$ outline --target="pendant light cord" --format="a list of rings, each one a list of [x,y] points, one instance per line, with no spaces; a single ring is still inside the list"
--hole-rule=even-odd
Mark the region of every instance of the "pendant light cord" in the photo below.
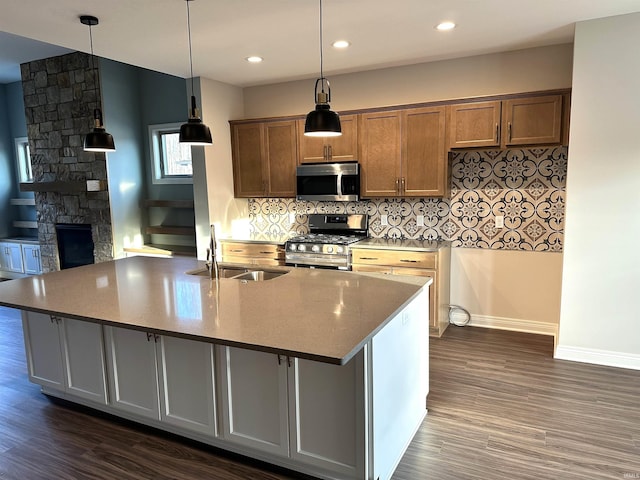
[[[89,23],[90,42],[91,58],[91,69],[93,72],[94,77],[93,78],[96,106],[94,110],[94,124],[96,123],[95,120],[97,120],[97,110],[99,109],[98,104],[98,94],[97,77],[98,77],[95,65],[94,53],[93,44],[92,29],[92,25],[93,24]],[[100,119],[100,126],[102,126],[102,119]]]
[[[192,88],[191,96],[194,97],[194,80],[193,71],[192,48],[191,32],[190,23],[190,15],[189,2],[192,0],[186,0],[187,8],[187,15],[188,31],[189,53],[190,68],[191,82],[191,90]],[[192,105],[192,110],[195,109],[195,105]],[[192,111],[192,115],[195,116],[195,112]]]
[[[321,89],[324,94],[324,86],[323,63],[323,17],[322,0],[319,0],[319,10],[320,42],[320,57]]]

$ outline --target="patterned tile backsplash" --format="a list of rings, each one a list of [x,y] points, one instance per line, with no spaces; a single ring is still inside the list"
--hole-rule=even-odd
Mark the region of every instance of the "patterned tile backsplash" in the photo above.
[[[485,150],[454,152],[451,162],[451,199],[429,198],[390,198],[365,200],[357,202],[309,202],[292,199],[251,199],[248,204],[252,233],[281,236],[290,232],[308,233],[307,215],[311,213],[369,213],[369,235],[375,238],[400,238],[407,239],[450,240],[453,247],[560,252],[563,247],[567,153],[567,147],[548,147],[533,149]],[[504,227],[499,229],[495,227],[495,215],[504,216]],[[418,215],[424,216],[424,226],[418,226]],[[382,225],[382,215],[387,215],[387,225]]]

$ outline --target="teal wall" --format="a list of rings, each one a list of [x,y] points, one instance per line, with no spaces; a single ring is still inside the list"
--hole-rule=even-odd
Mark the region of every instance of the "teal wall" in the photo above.
[[[142,228],[144,217],[141,212],[140,204],[145,192],[145,174],[142,161],[144,154],[142,146],[144,141],[141,126],[140,105],[138,101],[139,87],[139,68],[106,59],[100,59],[104,123],[107,131],[113,135],[117,151],[107,154],[107,164],[110,206],[112,221],[114,254],[114,258],[123,257],[123,247],[139,243],[143,237]]]
[[[9,201],[13,193],[15,181],[15,168],[13,168],[13,156],[12,152],[13,142],[10,134],[8,108],[6,86],[0,83],[0,238],[5,237],[9,235],[11,222],[13,218],[13,213]]]

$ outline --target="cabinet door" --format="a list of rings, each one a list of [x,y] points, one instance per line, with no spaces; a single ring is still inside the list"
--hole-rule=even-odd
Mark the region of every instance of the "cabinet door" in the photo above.
[[[400,129],[401,113],[396,111],[374,113],[362,114],[360,118],[359,132],[360,146],[360,159],[362,168],[361,177],[361,196],[366,197],[399,197],[401,170],[401,148]]]
[[[5,242],[0,244],[1,249],[0,254],[3,257],[1,267],[5,270],[16,273],[23,273],[24,271],[22,260],[22,251],[20,243]]]
[[[561,142],[562,124],[562,94],[536,97],[507,100],[503,101],[503,128],[507,128],[504,136],[504,146],[521,145],[556,144]]]
[[[23,261],[24,269],[24,273],[29,274],[38,274],[42,273],[42,269],[40,255],[40,245],[23,244],[22,247]]]
[[[29,378],[31,382],[62,391],[65,389],[62,351],[60,342],[58,325],[54,319],[48,315],[22,311],[22,317]]]
[[[456,148],[500,146],[501,101],[492,101],[490,102],[480,102],[452,105],[448,107],[449,119],[448,123],[449,139],[449,148]]]
[[[336,474],[337,478],[364,478],[365,440],[365,412],[364,351],[360,350],[359,354],[346,364],[341,366],[294,358],[292,366],[289,370],[289,391],[291,450],[291,457],[300,461],[327,469]]]
[[[448,164],[445,145],[445,134],[446,116],[444,107],[411,109],[403,112],[403,131],[402,174],[401,184],[402,196],[409,197],[444,196],[448,193]]]
[[[223,435],[226,440],[259,450],[283,456],[289,456],[287,385],[287,365],[286,358],[267,353],[230,347],[220,347],[219,363],[221,367],[220,372],[222,391],[221,405],[223,413]]]
[[[304,135],[304,128],[305,120],[298,120],[299,158],[299,163],[330,162],[352,161],[357,159],[357,115],[341,115],[340,119],[342,135],[337,137],[310,137]]]
[[[153,335],[141,331],[114,327],[105,327],[110,388],[110,404],[115,407],[128,412],[159,420],[159,402],[156,361],[156,348]]]
[[[272,197],[295,197],[296,189],[296,173],[297,155],[296,134],[297,130],[295,121],[287,121],[283,122],[268,122],[264,124],[265,134],[265,140],[266,162],[263,168],[264,173],[268,186],[268,195]]]
[[[158,348],[160,388],[161,418],[164,422],[190,430],[214,436],[216,432],[216,412],[214,400],[214,376],[213,372],[214,362],[212,344],[174,337],[160,336]]]
[[[267,188],[266,179],[263,174],[263,164],[264,160],[263,143],[263,132],[262,123],[256,122],[257,123],[238,124],[232,125],[233,164],[234,185],[235,197],[260,197],[265,196]]]
[[[107,404],[104,347],[102,325],[95,323],[65,318],[59,324],[64,359],[66,380],[66,391],[70,394],[103,404]]]

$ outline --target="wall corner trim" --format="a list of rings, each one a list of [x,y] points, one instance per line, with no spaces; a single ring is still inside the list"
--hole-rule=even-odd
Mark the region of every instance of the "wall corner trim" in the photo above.
[[[640,370],[640,354],[635,354],[570,346],[558,345],[554,357],[555,359],[572,361],[612,367]]]

